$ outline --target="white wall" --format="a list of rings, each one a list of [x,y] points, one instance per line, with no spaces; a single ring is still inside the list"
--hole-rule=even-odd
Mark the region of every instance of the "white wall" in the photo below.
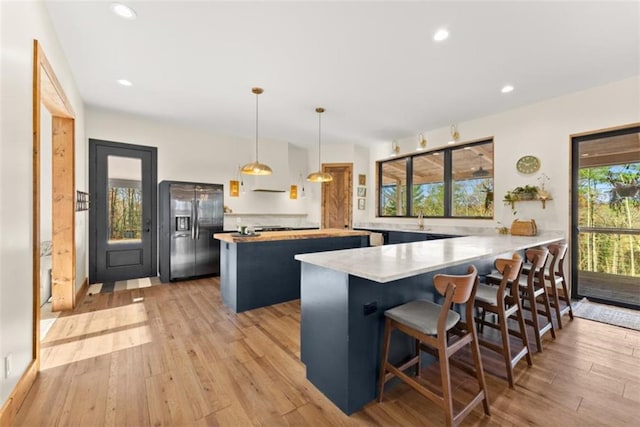
[[[356,145],[354,148],[354,196],[353,219],[353,225],[366,221],[368,217],[372,214],[375,204],[371,205],[371,200],[375,200],[375,175],[369,174],[370,164],[370,158],[369,149]],[[366,190],[365,205],[365,210],[358,210],[358,197],[357,193],[359,185],[358,181],[358,177],[361,173],[365,175],[366,185],[364,186]]]
[[[300,185],[300,176],[306,177],[308,169],[304,150],[285,142],[260,139],[261,162],[267,163],[278,174],[284,174],[283,181],[286,193],[264,193],[251,191],[263,177],[239,176],[239,166],[254,161],[255,151],[255,140],[222,135],[174,124],[92,107],[87,107],[86,132],[87,138],[97,139],[148,146],[158,147],[158,181],[175,180],[224,184],[225,189],[224,204],[233,210],[234,214],[249,214],[264,213],[285,215],[306,212],[308,200],[300,198],[293,200],[289,198],[289,186],[293,184]],[[242,179],[246,192],[238,197],[229,197],[229,181]],[[275,150],[282,155],[273,156],[267,161],[268,154]],[[242,222],[252,226],[250,217],[245,217]],[[236,217],[232,221],[235,225]]]
[[[494,227],[498,220],[509,227],[514,218],[534,218],[540,229],[569,231],[570,186],[570,135],[640,122],[640,76],[568,95],[547,100],[502,113],[457,124],[461,142],[494,136],[495,188],[495,220],[469,220],[425,219],[427,225],[451,225],[452,220],[461,225]],[[512,215],[510,207],[500,202],[508,189],[527,184],[538,184],[537,178],[544,172],[551,178],[546,186],[555,200],[547,202],[547,207],[543,210],[539,202],[518,203],[516,216]],[[534,155],[541,159],[541,168],[536,174],[526,175],[516,172],[515,163],[520,157],[528,154]],[[423,131],[428,141],[428,149],[446,145],[450,137],[450,127]],[[391,142],[371,148],[370,176],[375,176],[375,160],[389,158]],[[416,220],[394,220],[375,218],[375,198],[366,198],[370,204],[368,221],[387,222],[408,222],[414,224]],[[417,135],[398,140],[403,155],[416,149]]]
[[[76,180],[79,188],[86,187],[86,163],[85,158],[83,104],[76,90],[72,75],[58,42],[47,13],[41,2],[28,1],[20,2],[9,2],[1,1],[0,6],[1,72],[0,149],[0,348],[0,357],[12,353],[13,367],[11,375],[6,379],[0,374],[0,405],[4,403],[32,359],[32,320],[33,316],[32,259],[32,131],[33,39],[38,39],[76,113]],[[78,277],[79,283],[86,275],[85,261],[86,251],[86,220],[78,214],[76,226]]]

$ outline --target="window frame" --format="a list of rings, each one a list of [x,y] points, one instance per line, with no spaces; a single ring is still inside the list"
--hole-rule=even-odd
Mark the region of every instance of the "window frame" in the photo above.
[[[382,160],[376,161],[377,187],[377,204],[376,217],[383,218],[416,218],[418,215],[409,215],[413,210],[413,190],[407,190],[405,195],[406,199],[406,211],[405,215],[383,215],[382,196],[383,183],[382,168],[385,163],[402,159],[406,159],[406,174],[407,178],[406,189],[413,189],[413,159],[420,156],[431,155],[439,151],[443,155],[444,167],[443,175],[444,193],[444,212],[442,216],[427,216],[426,218],[481,219],[479,220],[493,220],[495,216],[495,199],[494,202],[494,208],[491,216],[453,216],[453,185],[454,181],[453,176],[453,152],[464,148],[491,143],[493,146],[491,162],[493,166],[491,176],[492,182],[495,178],[495,165],[494,161],[495,153],[495,145],[493,137],[489,137],[478,140],[446,147],[442,147],[427,151],[422,151]]]

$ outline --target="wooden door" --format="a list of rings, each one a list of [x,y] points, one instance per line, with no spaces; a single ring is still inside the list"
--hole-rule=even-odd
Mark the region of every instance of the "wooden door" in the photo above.
[[[323,172],[331,173],[333,181],[322,184],[322,216],[321,220],[322,228],[334,228],[343,229],[352,227],[352,196],[353,182],[352,175],[353,163],[341,163],[337,164],[323,164]]]

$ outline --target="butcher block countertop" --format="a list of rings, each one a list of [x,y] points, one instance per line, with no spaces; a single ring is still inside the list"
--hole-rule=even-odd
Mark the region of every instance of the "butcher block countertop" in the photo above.
[[[365,236],[370,235],[369,231],[342,229],[314,229],[312,230],[302,230],[280,231],[261,232],[255,235],[251,235],[241,236],[235,233],[217,233],[212,236],[216,239],[230,243],[242,243],[289,240],[344,237],[359,236]]]

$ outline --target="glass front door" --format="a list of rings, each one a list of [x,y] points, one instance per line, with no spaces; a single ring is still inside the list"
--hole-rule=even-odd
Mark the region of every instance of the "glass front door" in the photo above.
[[[640,126],[573,138],[573,206],[572,223],[573,227],[572,252],[573,259],[572,292],[574,297],[586,297],[593,300],[631,307],[640,308]]]
[[[157,243],[156,217],[157,183],[157,148],[90,139],[89,144],[90,163],[89,172],[90,179],[89,246],[89,283],[104,283],[143,277],[155,276],[157,272],[156,249]]]

